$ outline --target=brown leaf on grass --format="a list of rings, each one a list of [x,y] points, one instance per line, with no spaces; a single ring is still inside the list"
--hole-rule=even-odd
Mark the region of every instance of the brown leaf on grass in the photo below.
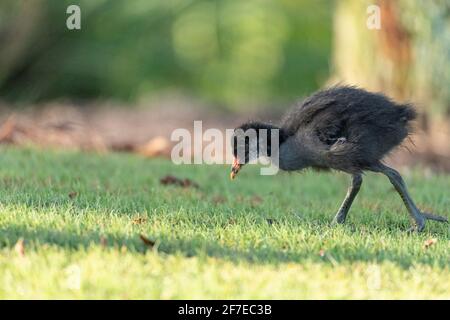
[[[423,248],[426,249],[427,249],[436,243],[437,243],[437,239],[435,238],[429,238],[431,239],[427,239],[424,243]]]
[[[168,175],[160,179],[160,184],[165,185],[173,185],[180,186],[186,188],[190,187],[199,188],[199,185],[191,180],[186,178],[187,179],[181,179],[171,175]]]
[[[70,199],[73,199],[77,197],[78,193],[74,191],[73,191],[68,194],[68,195]]]
[[[16,252],[20,257],[24,257],[25,255],[25,245],[24,238],[23,240],[22,238],[18,240],[14,248]]]
[[[153,241],[144,236],[145,235],[140,234],[139,236],[141,240],[147,247],[151,248],[155,245],[155,241]]]
[[[142,224],[147,222],[147,218],[143,217],[138,217],[140,216],[133,218],[132,223],[136,225]]]

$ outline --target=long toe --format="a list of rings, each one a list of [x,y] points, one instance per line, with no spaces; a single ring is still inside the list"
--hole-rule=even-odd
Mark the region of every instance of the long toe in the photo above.
[[[448,223],[448,219],[445,217],[441,216],[426,212],[422,212],[422,214],[426,219],[435,221]]]

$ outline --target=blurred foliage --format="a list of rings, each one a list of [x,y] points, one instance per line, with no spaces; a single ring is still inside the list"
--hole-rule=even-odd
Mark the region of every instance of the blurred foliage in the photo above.
[[[289,100],[315,89],[328,77],[331,35],[332,2],[325,0],[298,1],[294,0],[132,0],[32,0],[2,0],[0,4],[0,80],[0,96],[10,100],[38,101],[60,97],[85,98],[114,98],[131,101],[163,91],[174,90],[236,108],[244,105],[267,104]],[[71,31],[66,28],[66,7],[71,4],[79,4],[82,14],[82,31]]]
[[[416,1],[401,0],[401,4],[403,10],[401,15],[402,21],[409,33],[413,36],[414,42],[413,42],[416,59],[414,66],[414,90],[420,93],[423,100],[430,101],[431,105],[429,107],[439,113],[445,113],[450,117],[450,1],[444,0],[424,1],[426,0]]]
[[[450,0],[420,0],[416,1],[404,0],[393,1],[389,0],[348,0],[338,2],[336,7],[334,31],[334,63],[336,80],[363,86],[372,90],[384,91],[398,99],[413,101],[424,111],[434,116],[450,116]],[[381,8],[381,30],[369,30],[366,26],[366,21],[369,15],[366,10],[368,6],[376,3]]]

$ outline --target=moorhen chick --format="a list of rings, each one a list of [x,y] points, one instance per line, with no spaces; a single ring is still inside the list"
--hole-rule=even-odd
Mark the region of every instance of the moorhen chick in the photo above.
[[[309,167],[321,169],[333,169],[349,173],[352,178],[347,194],[334,219],[333,223],[344,223],[351,205],[361,187],[363,172],[368,170],[386,175],[404,202],[413,223],[412,231],[423,231],[426,219],[447,222],[447,218],[420,211],[413,201],[400,174],[395,170],[382,163],[382,158],[400,144],[411,132],[411,122],[417,117],[412,105],[395,103],[383,94],[369,92],[353,86],[335,86],[315,93],[298,104],[286,114],[280,126],[258,122],[248,122],[235,129],[232,140],[234,159],[232,167],[231,178],[235,177],[243,165],[263,155],[274,156],[270,154],[274,143],[278,143],[278,168],[287,171],[297,171]],[[252,129],[256,131],[256,143],[250,143],[248,132]],[[278,141],[271,141],[271,130],[278,130]],[[262,154],[261,135],[266,135],[264,145],[267,149]]]

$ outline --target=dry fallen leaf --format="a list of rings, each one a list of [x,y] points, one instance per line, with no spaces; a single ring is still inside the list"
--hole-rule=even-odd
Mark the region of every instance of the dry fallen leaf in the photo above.
[[[142,224],[147,222],[147,218],[143,217],[135,217],[134,219],[133,217],[132,223],[137,225]]]
[[[147,247],[152,248],[155,244],[155,242],[151,240],[144,236],[145,235],[140,234],[139,236],[141,240]]]
[[[424,243],[423,247],[425,248],[423,249],[427,249],[436,243],[437,243],[437,239],[435,238],[429,238],[431,239],[427,239]]]
[[[78,194],[77,192],[73,191],[68,194],[68,195],[70,199],[74,199]]]
[[[19,239],[15,245],[15,249],[16,253],[21,257],[24,257],[25,255],[25,243],[23,238]]]
[[[199,185],[191,180],[189,179],[181,179],[171,175],[168,175],[160,179],[160,183],[163,185],[175,185],[180,186],[185,188],[190,187],[199,188]]]

